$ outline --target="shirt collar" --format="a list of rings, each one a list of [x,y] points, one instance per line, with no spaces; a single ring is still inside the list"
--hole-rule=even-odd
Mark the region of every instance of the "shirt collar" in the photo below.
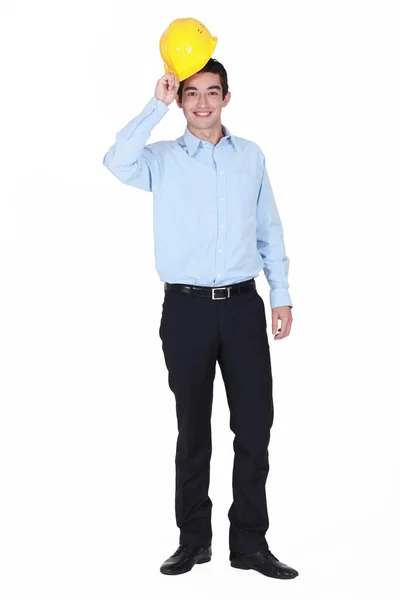
[[[187,126],[183,135],[183,139],[188,150],[188,154],[191,156],[195,153],[199,145],[203,140],[191,133]],[[239,150],[234,137],[230,132],[226,126],[222,125],[222,129],[224,137],[220,139],[226,139],[230,141],[235,151]]]

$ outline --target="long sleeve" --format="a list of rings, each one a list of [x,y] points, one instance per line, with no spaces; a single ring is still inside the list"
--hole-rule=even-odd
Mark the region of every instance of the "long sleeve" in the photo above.
[[[280,306],[293,306],[288,289],[289,287],[288,281],[289,261],[285,251],[283,230],[266,167],[264,156],[263,165],[263,176],[258,198],[257,211],[257,247],[264,262],[264,266],[263,270],[270,286],[270,301],[271,309]]]
[[[160,166],[154,151],[155,144],[145,145],[150,136],[152,130],[155,126],[165,115],[169,111],[169,107],[154,96],[146,105],[140,114],[134,118],[121,130],[116,135],[116,140],[104,156],[103,163],[112,174],[125,184],[140,188],[146,191],[153,191],[160,179]]]

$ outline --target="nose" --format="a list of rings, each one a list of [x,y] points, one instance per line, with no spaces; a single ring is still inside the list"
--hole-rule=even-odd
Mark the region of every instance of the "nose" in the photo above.
[[[198,98],[197,106],[200,108],[208,107],[209,106],[208,103],[207,95],[205,93],[204,97],[203,95],[199,95]]]

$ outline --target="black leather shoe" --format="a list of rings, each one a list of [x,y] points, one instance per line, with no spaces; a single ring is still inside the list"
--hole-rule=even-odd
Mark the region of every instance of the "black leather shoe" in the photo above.
[[[298,571],[281,562],[268,549],[252,553],[246,553],[230,552],[231,567],[242,569],[253,569],[264,575],[275,578],[284,579],[291,579],[299,575]]]
[[[160,568],[161,573],[171,575],[181,574],[191,570],[195,564],[202,564],[210,561],[212,553],[211,547],[201,547],[203,548],[185,545],[179,545],[179,546],[175,553],[162,564]]]

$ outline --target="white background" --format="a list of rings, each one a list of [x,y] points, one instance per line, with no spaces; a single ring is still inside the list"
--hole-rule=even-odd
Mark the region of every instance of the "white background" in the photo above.
[[[243,4],[203,0],[198,7],[184,1],[142,2],[115,0],[49,2],[28,0],[0,5],[1,80],[0,339],[1,360],[0,479],[1,596],[3,600],[175,598],[253,597],[355,600],[380,596],[391,600],[399,597],[399,503],[398,264],[399,151],[398,28],[394,1],[247,1]],[[170,390],[158,332],[164,291],[154,266],[151,194],[123,185],[103,167],[103,155],[114,142],[116,133],[144,108],[164,71],[157,43],[172,19],[189,16],[200,19],[219,40],[213,56],[226,66],[232,98],[222,121],[234,134],[256,141],[263,150],[284,228],[294,320],[289,338],[273,341],[267,282],[262,271],[256,285],[265,302],[273,365],[275,417],[270,446],[270,473],[266,485],[270,519],[267,541],[278,558],[299,570],[300,576],[288,583],[229,567],[228,527],[233,451],[227,403],[219,367],[215,379],[210,497],[213,502],[213,561],[179,577],[164,577],[158,567],[179,545],[174,512],[175,400]],[[148,140],[177,139],[187,123],[175,103]]]

